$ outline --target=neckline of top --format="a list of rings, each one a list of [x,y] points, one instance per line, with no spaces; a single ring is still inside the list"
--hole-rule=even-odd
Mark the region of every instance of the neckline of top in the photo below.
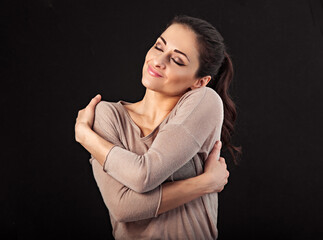
[[[173,108],[169,113],[148,135],[142,137],[141,134],[142,133],[140,128],[135,122],[130,115],[128,111],[124,105],[128,105],[133,104],[133,103],[122,100],[119,100],[117,103],[125,113],[126,116],[128,120],[131,124],[136,130],[139,135],[139,137],[141,140],[145,140],[149,139],[153,136],[155,132],[169,117],[175,110],[174,110],[178,105],[181,100],[189,93],[190,93],[195,90],[197,90],[203,88],[203,87],[195,89],[191,90],[190,90],[183,94]]]
[[[135,122],[130,115],[130,114],[124,105],[127,105],[134,104],[123,100],[119,100],[117,103],[120,105],[122,110],[124,111],[127,118],[131,125],[135,128],[137,133],[138,133],[140,139],[142,140],[146,140],[151,138],[155,132],[157,128],[161,125],[169,115],[157,126],[147,135],[146,136],[142,136],[142,133],[140,128]]]

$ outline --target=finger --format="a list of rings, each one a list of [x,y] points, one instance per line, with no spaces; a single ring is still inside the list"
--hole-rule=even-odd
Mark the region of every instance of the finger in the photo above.
[[[99,94],[97,94],[94,98],[93,97],[88,105],[88,107],[95,107],[97,103],[101,100],[101,95]]]
[[[79,110],[77,115],[77,119],[82,113],[83,109],[81,110]]]
[[[219,160],[222,164],[226,164],[224,158],[222,157],[220,157]]]
[[[222,145],[222,141],[218,140],[217,140],[215,144],[216,149],[221,149]]]
[[[215,144],[211,152],[211,154],[215,155],[216,159],[219,159],[220,155],[220,151],[222,146],[222,143],[219,139]]]

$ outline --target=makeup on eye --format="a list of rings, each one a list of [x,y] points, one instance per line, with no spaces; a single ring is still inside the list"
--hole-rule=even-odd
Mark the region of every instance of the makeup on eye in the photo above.
[[[171,58],[177,65],[181,66],[185,66],[185,64],[180,63],[174,60],[176,59],[172,58]],[[157,44],[155,44],[154,48],[158,50],[158,51],[162,51],[163,53],[163,50],[161,48],[157,47]]]
[[[177,49],[173,49],[175,50],[173,51],[181,54],[186,57],[189,62],[190,62],[190,60],[186,54],[181,51]],[[163,41],[164,45],[167,45],[167,41],[161,36],[158,37]]]

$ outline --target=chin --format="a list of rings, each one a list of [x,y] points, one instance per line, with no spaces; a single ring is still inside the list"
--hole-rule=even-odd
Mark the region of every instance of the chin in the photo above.
[[[156,87],[156,83],[153,82],[151,78],[150,80],[148,77],[148,79],[144,76],[143,75],[142,80],[141,82],[143,86],[147,88],[152,90],[156,90],[157,86]]]

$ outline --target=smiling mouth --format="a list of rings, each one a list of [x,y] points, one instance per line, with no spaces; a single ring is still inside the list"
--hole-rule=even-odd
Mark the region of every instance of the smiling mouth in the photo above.
[[[150,75],[154,77],[163,77],[155,71],[152,67],[151,68],[149,64],[147,70]]]

